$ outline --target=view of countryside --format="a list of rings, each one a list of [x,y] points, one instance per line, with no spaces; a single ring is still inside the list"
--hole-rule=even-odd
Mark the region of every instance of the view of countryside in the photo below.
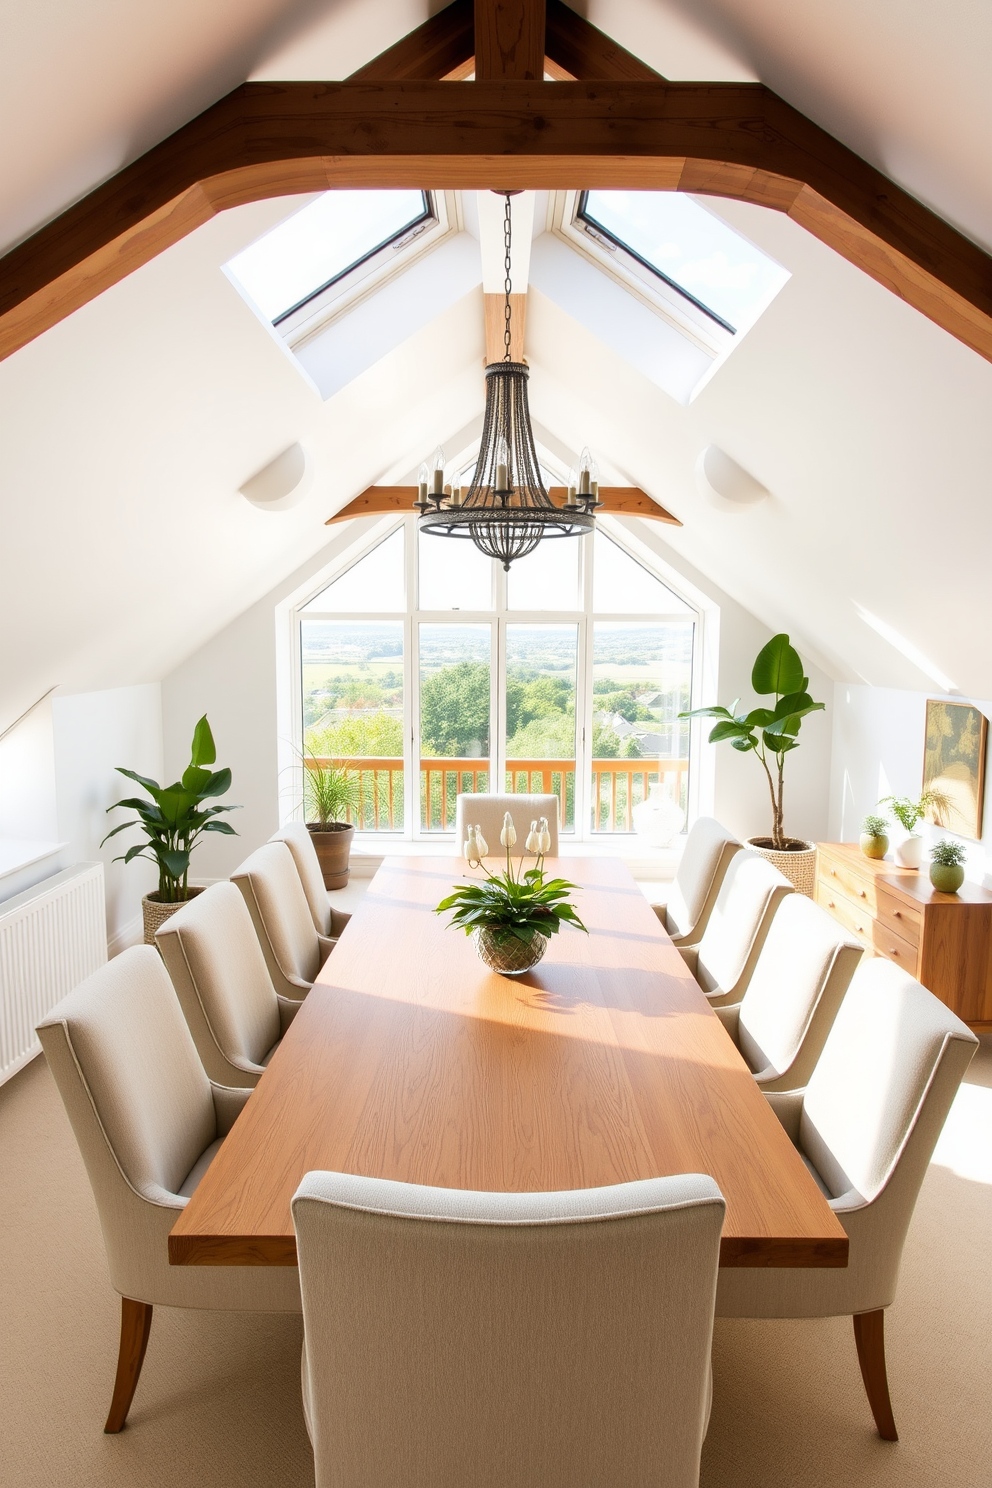
[[[593,730],[589,760],[592,827],[600,831],[632,831],[631,810],[660,778],[685,808],[689,725],[676,715],[689,706],[693,644],[693,620],[680,618],[661,622],[592,621]],[[362,773],[362,829],[402,831],[404,820],[404,713],[403,622],[356,619],[301,622],[305,745],[310,756],[350,764]],[[453,622],[419,623],[420,739],[419,801],[421,830],[452,831],[458,791],[489,791],[494,729],[491,714],[492,625]],[[577,624],[520,624],[506,623],[506,677],[497,712],[505,743],[505,790],[557,793],[564,829],[575,829]]]

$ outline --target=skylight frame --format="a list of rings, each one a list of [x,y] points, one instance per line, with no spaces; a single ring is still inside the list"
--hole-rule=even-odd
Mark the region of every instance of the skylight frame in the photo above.
[[[296,350],[393,278],[407,270],[418,260],[462,229],[461,208],[457,192],[426,190],[422,191],[427,205],[424,214],[407,225],[273,321],[253,301],[250,290],[241,282],[230,262],[224,265],[224,271],[238,290],[264,322],[292,350]]]
[[[588,190],[578,191],[574,212],[574,224],[587,235],[604,240],[650,276],[649,284],[656,278],[677,295],[686,300],[733,337],[740,334],[741,328],[731,324],[716,311],[653,263],[648,260],[601,222],[587,213]]]
[[[708,356],[718,364],[742,337],[728,331],[682,292],[643,265],[640,260],[579,217],[578,208],[581,190],[549,192],[547,230],[587,260]]]

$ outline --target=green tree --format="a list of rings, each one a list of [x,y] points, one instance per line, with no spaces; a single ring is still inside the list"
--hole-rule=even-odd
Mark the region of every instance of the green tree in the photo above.
[[[483,755],[489,750],[490,670],[486,663],[459,662],[442,668],[424,679],[421,689],[421,724],[422,742],[425,753],[446,757],[458,756],[477,743],[481,744]]]
[[[560,712],[533,719],[507,740],[507,759],[574,759],[575,745],[575,732],[573,718],[565,713]]]
[[[618,758],[620,739],[612,729],[605,728],[597,723],[593,728],[592,751],[594,758]]]
[[[353,759],[368,757],[401,757],[403,753],[403,730],[402,721],[382,711],[356,713],[321,730],[308,730],[305,737],[305,746],[308,753],[318,758]]]

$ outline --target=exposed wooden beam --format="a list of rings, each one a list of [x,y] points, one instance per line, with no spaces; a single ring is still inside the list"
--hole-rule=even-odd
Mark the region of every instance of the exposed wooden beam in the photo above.
[[[546,15],[546,34],[547,70],[558,79],[634,81],[664,81],[663,77],[559,0],[548,0]]]
[[[8,355],[223,209],[265,197],[345,186],[521,189],[603,187],[687,191],[740,198],[784,212],[982,355],[992,361],[992,258],[761,84],[409,81],[397,83],[263,83],[243,85],[0,260],[0,356]]]
[[[486,363],[503,360],[505,352],[505,296],[498,294],[484,294],[485,334],[485,353]],[[510,294],[511,318],[511,341],[510,345],[511,361],[520,362],[524,357],[524,349],[527,297],[526,293]]]
[[[324,525],[331,525],[364,516],[411,511],[418,495],[417,486],[372,486],[328,519]],[[629,487],[601,487],[598,494],[603,511],[630,516],[638,516],[676,526],[682,525],[678,519],[639,488]],[[563,505],[567,494],[565,487],[551,487],[549,494],[558,505]]]
[[[474,0],[475,28],[476,79],[480,81],[493,80],[542,80],[544,71],[545,40],[545,0]]]
[[[435,80],[460,76],[472,71],[474,64],[474,0],[455,0],[449,5],[350,76],[349,81],[381,82],[416,79]]]

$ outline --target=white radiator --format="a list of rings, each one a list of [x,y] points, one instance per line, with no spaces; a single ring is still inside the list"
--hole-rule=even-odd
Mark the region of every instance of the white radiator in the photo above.
[[[34,1027],[59,1000],[108,960],[102,863],[83,863],[62,871],[0,905],[0,1085],[41,1050]]]

